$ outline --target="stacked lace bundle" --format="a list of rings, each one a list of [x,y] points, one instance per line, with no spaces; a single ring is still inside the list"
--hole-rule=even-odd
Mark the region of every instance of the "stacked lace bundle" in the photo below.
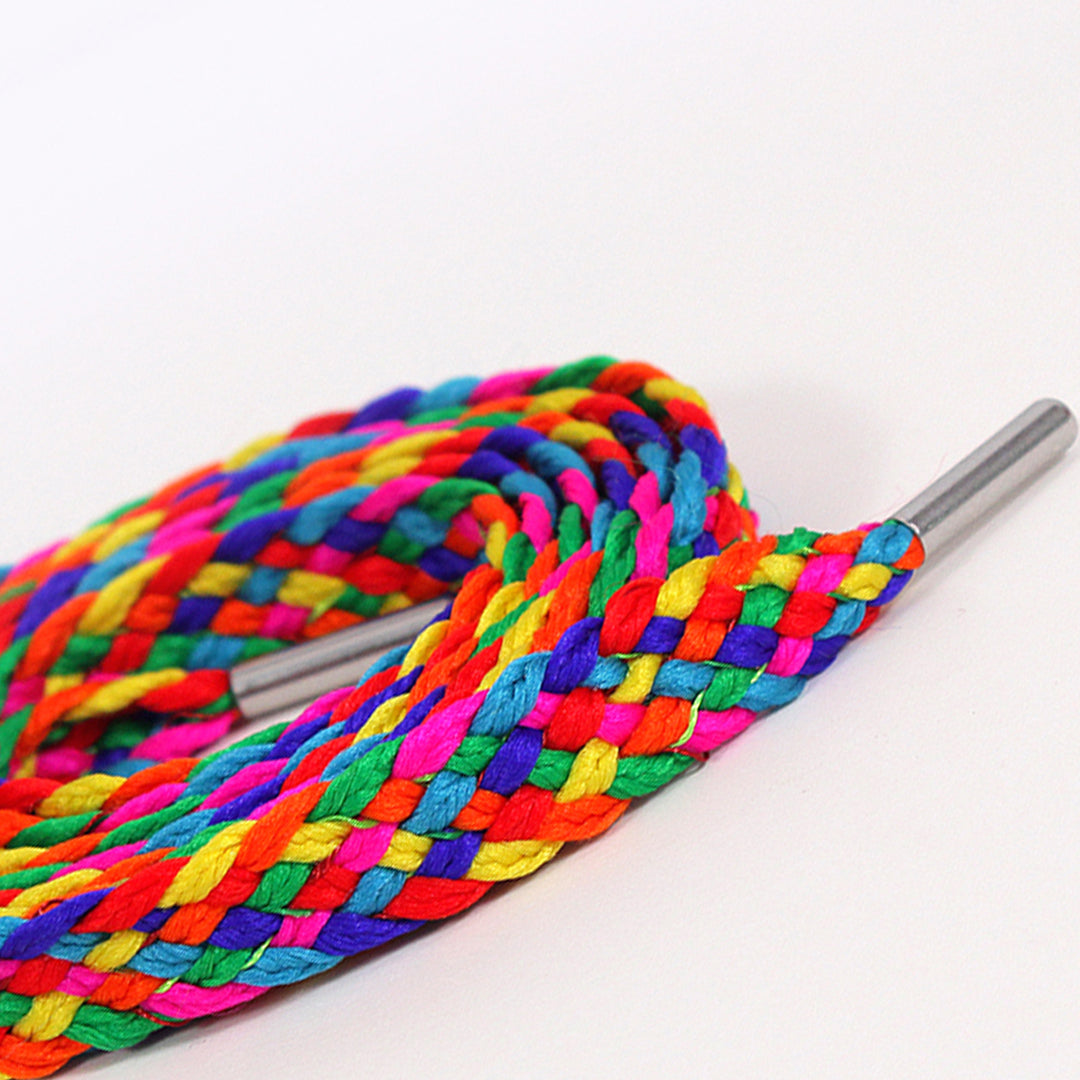
[[[79,536],[0,573],[0,802],[0,1075],[42,1077],[89,1048],[124,1048],[165,1027],[233,1007],[473,904],[496,883],[533,873],[569,842],[603,833],[636,797],[655,791],[767,710],[791,701],[902,588],[923,558],[918,539],[895,521],[842,533],[759,537],[739,479],[700,396],[650,366],[599,358],[560,368],[454,381],[430,391],[401,390],[355,411],[316,418],[125,507]],[[453,592],[453,603],[408,646],[390,653],[358,686],[327,694],[298,717],[210,755],[198,756],[240,720],[227,672],[240,661]]]

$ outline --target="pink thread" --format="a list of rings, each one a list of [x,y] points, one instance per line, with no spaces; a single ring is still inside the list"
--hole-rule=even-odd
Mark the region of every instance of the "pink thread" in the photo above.
[[[536,703],[533,708],[521,721],[522,726],[540,730],[547,727],[562,701],[562,696],[551,692],[539,691]]]
[[[0,715],[5,717],[30,704],[36,703],[44,695],[45,685],[45,678],[41,676],[35,676],[14,682],[9,687],[7,699]]]
[[[478,384],[471,392],[468,399],[469,403],[474,405],[506,397],[513,397],[523,394],[536,382],[556,369],[550,367],[517,372],[509,372],[494,376]]]
[[[331,711],[354,692],[355,687],[343,687],[323,695],[314,702],[306,707],[300,714],[283,729],[283,733],[290,732],[312,720]]]
[[[707,496],[705,500],[706,515],[703,527],[703,531],[710,533],[714,531],[718,520],[720,501],[716,496]]]
[[[542,498],[531,492],[525,492],[519,497],[522,505],[522,529],[529,538],[537,552],[541,552],[552,536],[552,523],[550,514]]]
[[[181,796],[187,785],[182,781],[162,784],[131,799],[122,805],[96,827],[103,832],[140,816],[153,813],[170,804]]]
[[[182,982],[176,982],[165,991],[156,993],[145,1003],[151,1010],[172,1020],[180,1021],[193,1019],[238,1006],[252,1000],[265,992],[267,988],[235,983],[215,988],[198,987]]]
[[[353,830],[339,847],[333,861],[347,870],[356,873],[361,873],[374,866],[385,854],[395,831],[395,825],[391,823],[383,823],[372,827]]]
[[[96,869],[103,870],[113,865],[139,853],[143,845],[141,841],[115,847],[99,853],[89,855],[70,864],[58,866],[50,876],[50,880],[74,871],[84,869]]]
[[[403,437],[426,432],[451,429],[457,421],[450,419],[422,424],[406,424],[401,421],[386,421],[387,429],[364,445],[365,452]]]
[[[798,674],[802,669],[812,650],[814,642],[812,638],[796,638],[783,636],[779,640],[776,651],[765,669],[767,673],[786,677]]]
[[[414,500],[424,491],[438,482],[441,478],[416,475],[409,475],[390,480],[382,484],[347,515],[359,521],[387,523],[398,509]]]
[[[844,554],[822,554],[808,559],[794,587],[794,592],[812,592],[828,593],[836,589],[853,563],[853,556]]]
[[[23,572],[33,566],[36,562],[45,560],[64,547],[70,541],[65,538],[28,556],[12,566],[9,572],[3,580],[15,579]]]
[[[250,763],[228,779],[218,788],[207,797],[203,804],[206,808],[216,808],[225,804],[237,795],[241,794],[280,773],[287,763],[285,757]]]
[[[605,703],[604,714],[597,736],[612,745],[622,746],[641,722],[645,712],[645,705],[635,703],[617,704]]]
[[[36,770],[37,776],[64,782],[68,782],[87,772],[92,771],[93,756],[85,751],[70,747],[57,746],[39,753]]]
[[[650,471],[644,474],[637,482],[629,501],[629,506],[638,516],[643,521],[650,519],[660,510],[661,501],[656,474]]]
[[[465,540],[480,547],[484,545],[485,540],[484,535],[477,521],[467,510],[462,510],[452,518],[452,524],[461,534]]]
[[[232,709],[213,720],[201,722],[188,722],[167,728],[147,738],[130,752],[132,758],[144,758],[152,760],[168,760],[175,757],[186,757],[191,756],[225,735],[241,716],[237,709]]]
[[[354,557],[349,552],[336,549],[324,544],[319,544],[312,552],[306,564],[308,571],[334,577],[341,577]]]
[[[598,496],[594,487],[584,475],[578,469],[567,469],[558,475],[557,481],[563,494],[567,501],[580,507],[587,521],[591,523],[598,503]]]
[[[285,639],[294,639],[299,638],[307,622],[310,613],[306,608],[276,602],[268,607],[261,631],[263,637]]]
[[[170,552],[190,542],[205,538],[209,534],[209,530],[229,512],[238,500],[238,496],[233,496],[220,502],[182,514],[174,520],[163,525],[153,538],[147,548],[147,557],[152,557]]]
[[[60,992],[79,997],[89,997],[104,983],[109,976],[109,972],[94,971],[82,965],[75,965],[69,971],[56,989]]]
[[[451,703],[443,709],[433,712],[424,723],[415,728],[406,735],[396,756],[392,774],[396,778],[410,778],[432,774],[442,769],[453,754],[468,730],[470,723],[479,707],[478,696],[474,695]]]
[[[631,576],[631,580],[647,577],[665,579],[668,573],[668,544],[673,524],[674,507],[669,502],[644,522],[635,539],[637,554],[636,566]]]
[[[540,597],[546,595],[558,587],[565,578],[571,568],[577,563],[592,553],[591,546],[586,544],[559,566],[555,571],[542,585],[539,592]]]
[[[699,710],[693,733],[680,749],[693,753],[712,750],[741,732],[754,720],[755,713],[748,709],[737,706],[718,712]]]
[[[307,916],[285,916],[279,930],[271,940],[271,947],[281,947],[312,948],[318,936],[333,912],[329,911],[319,911]]]

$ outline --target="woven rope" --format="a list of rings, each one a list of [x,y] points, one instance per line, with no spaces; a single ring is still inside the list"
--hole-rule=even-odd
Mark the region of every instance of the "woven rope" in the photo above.
[[[0,575],[0,803],[0,1074],[41,1077],[87,1049],[131,1046],[159,1029],[237,1005],[474,904],[494,883],[531,874],[566,843],[603,833],[636,797],[655,791],[767,710],[790,701],[903,586],[923,554],[910,530],[893,522],[842,533],[758,537],[737,475],[698,394],[649,366],[595,359],[566,367],[396,392],[356,412],[320,417],[177,482]],[[210,756],[195,756],[238,719],[226,671],[240,660],[456,590],[454,604],[409,646],[389,654],[358,688],[329,693],[300,716]]]

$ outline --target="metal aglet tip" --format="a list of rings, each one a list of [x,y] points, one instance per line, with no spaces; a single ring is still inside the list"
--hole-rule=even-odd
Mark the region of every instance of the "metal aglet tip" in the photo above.
[[[448,605],[449,598],[418,605],[373,619],[354,627],[238,664],[230,672],[231,689],[238,706],[247,719],[256,720],[310,703],[329,691],[357,683],[370,665],[391,648],[412,640]]]
[[[932,484],[893,514],[892,519],[908,525],[920,538],[928,558],[937,554],[983,517],[1006,501],[1064,454],[1077,438],[1077,420],[1066,404],[1054,399],[1042,399],[1031,405]]]

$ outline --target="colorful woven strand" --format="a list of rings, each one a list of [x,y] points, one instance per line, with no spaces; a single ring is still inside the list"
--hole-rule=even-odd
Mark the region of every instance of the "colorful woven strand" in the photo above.
[[[356,412],[319,417],[124,508],[77,537],[0,574],[0,807],[0,1075],[43,1077],[83,1051],[131,1046],[163,1027],[232,1007],[474,904],[496,882],[529,875],[567,843],[603,833],[636,797],[655,791],[767,710],[792,700],[899,591],[922,560],[920,543],[897,522],[840,533],[757,537],[741,484],[699,395],[649,366],[596,358],[566,367],[396,392]],[[237,661],[455,590],[454,603],[409,646],[389,654],[358,687],[327,694],[299,717],[204,758],[195,756],[239,719],[226,674]]]

